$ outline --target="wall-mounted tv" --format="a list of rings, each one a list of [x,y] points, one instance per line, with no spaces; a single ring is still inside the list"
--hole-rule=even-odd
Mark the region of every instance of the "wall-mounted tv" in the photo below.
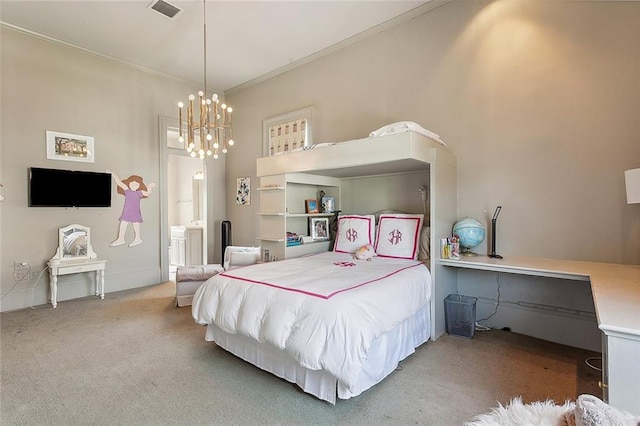
[[[109,173],[41,168],[31,167],[29,171],[29,207],[111,207],[111,185],[112,179]]]

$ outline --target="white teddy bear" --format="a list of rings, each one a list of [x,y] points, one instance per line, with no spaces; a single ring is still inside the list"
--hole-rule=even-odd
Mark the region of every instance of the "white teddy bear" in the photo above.
[[[364,260],[371,261],[371,260],[376,254],[374,249],[372,245],[371,244],[367,244],[360,247],[355,251],[353,255],[355,259],[360,260]]]

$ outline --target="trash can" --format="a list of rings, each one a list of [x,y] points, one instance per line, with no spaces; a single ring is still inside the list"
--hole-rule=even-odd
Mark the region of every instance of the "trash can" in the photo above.
[[[445,317],[446,329],[448,334],[471,339],[474,335],[475,329],[476,303],[477,297],[466,296],[457,294],[450,294],[445,299]]]

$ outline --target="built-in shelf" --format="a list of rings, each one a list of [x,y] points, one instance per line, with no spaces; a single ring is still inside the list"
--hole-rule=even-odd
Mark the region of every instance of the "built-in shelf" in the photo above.
[[[256,173],[258,177],[270,176],[282,174],[300,174],[311,173],[315,176],[345,178],[345,177],[370,176],[401,172],[406,173],[412,171],[424,170],[426,164],[443,163],[455,167],[456,160],[453,154],[442,144],[415,132],[406,132],[371,138],[369,137],[351,141],[347,141],[321,148],[290,153],[286,155],[270,156],[256,159]]]
[[[286,216],[289,217],[330,217],[334,215],[334,213],[287,213]]]
[[[267,191],[280,190],[284,190],[284,187],[282,186],[272,186],[270,187],[259,187],[255,189],[258,191]]]
[[[306,242],[299,244],[285,247],[290,248],[298,247],[304,245],[322,244],[326,244],[331,240],[313,240],[315,241]],[[285,240],[286,239],[282,238],[260,237],[256,238],[260,241],[280,242],[284,242]]]
[[[286,253],[286,257],[295,257],[302,256],[308,254],[320,252],[324,251],[328,251],[330,247],[330,240],[324,240],[320,241],[306,242],[302,244],[293,246],[287,246],[285,249]]]
[[[330,246],[329,241],[314,241],[288,247],[286,236],[288,232],[303,236],[310,235],[309,218],[331,218],[335,213],[305,213],[305,201],[314,199],[320,202],[321,192],[335,199],[336,207],[340,206],[340,194],[341,182],[338,178],[308,174],[294,173],[292,174],[279,174],[271,176],[261,176],[259,185],[260,195],[260,204],[263,212],[258,213],[261,237],[259,239],[263,251],[269,251],[269,256],[279,259],[291,258],[328,250]]]
[[[284,242],[285,240],[284,238],[280,238],[262,237],[258,237],[257,239],[260,241],[278,242],[279,243]]]

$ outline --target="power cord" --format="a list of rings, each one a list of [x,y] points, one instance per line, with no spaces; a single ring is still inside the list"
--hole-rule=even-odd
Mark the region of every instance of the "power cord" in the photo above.
[[[33,306],[34,292],[34,291],[44,272],[49,269],[49,268],[48,264],[40,273],[34,284],[32,288],[32,295],[30,308],[33,310],[37,309]]]
[[[9,291],[0,297],[0,300],[2,300],[12,292],[16,289],[19,284],[27,279],[30,275],[32,267],[30,264],[27,264],[28,268],[20,280],[17,281]],[[40,273],[34,284],[32,288],[32,293],[30,309],[37,309],[33,305],[34,291],[44,272],[49,269],[48,264]]]
[[[418,188],[418,192],[420,193],[422,201],[423,201],[423,213],[426,219],[427,211],[427,200],[428,198],[427,187],[423,185]]]
[[[27,264],[28,268],[26,272],[24,274],[21,279],[16,282],[10,290],[1,297],[0,296],[0,300],[2,300],[7,296],[23,281],[30,275],[31,268],[31,264]]]
[[[488,331],[492,330],[492,328],[487,326],[482,325],[477,322],[475,324],[475,330],[478,331]]]
[[[489,319],[493,317],[497,312],[500,302],[500,287],[501,289],[500,273],[498,272],[496,276],[497,288],[497,302],[493,313],[487,317],[483,318],[484,319],[477,320],[475,326],[477,331],[488,331],[492,329],[491,327],[486,326],[479,324],[479,322],[488,320]]]
[[[602,367],[598,367],[592,364],[591,365],[591,361],[598,360],[601,362],[602,362],[602,357],[590,357],[585,359],[585,364],[589,367],[595,370],[600,372],[602,371]]]

